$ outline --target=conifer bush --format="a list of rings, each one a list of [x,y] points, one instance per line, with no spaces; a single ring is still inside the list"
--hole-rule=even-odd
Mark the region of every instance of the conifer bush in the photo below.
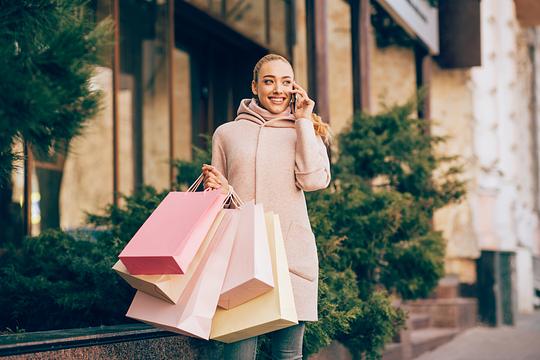
[[[90,86],[89,81],[94,72],[95,66],[101,61],[99,51],[104,47],[111,33],[111,22],[105,21],[96,25],[86,7],[87,0],[3,0],[0,4],[2,11],[0,18],[0,88],[2,95],[0,99],[0,186],[9,183],[14,159],[20,158],[20,154],[14,153],[12,145],[17,140],[24,139],[33,145],[35,150],[40,150],[46,153],[58,143],[69,140],[79,134],[84,125],[99,109],[100,91]]]
[[[338,141],[339,148],[338,159],[334,167],[335,184],[338,204],[333,205],[335,212],[330,215],[337,236],[343,237],[343,260],[351,265],[356,274],[361,304],[359,316],[352,322],[351,331],[340,337],[348,344],[355,355],[363,354],[367,358],[380,358],[384,346],[404,325],[405,315],[400,309],[392,305],[392,299],[413,299],[426,296],[433,290],[444,271],[443,267],[445,243],[440,233],[433,230],[431,220],[434,211],[450,203],[459,201],[464,194],[464,184],[459,177],[461,170],[456,158],[436,156],[434,148],[445,139],[428,134],[426,121],[415,117],[415,102],[411,101],[404,105],[391,107],[376,115],[358,114],[347,129],[340,134]]]

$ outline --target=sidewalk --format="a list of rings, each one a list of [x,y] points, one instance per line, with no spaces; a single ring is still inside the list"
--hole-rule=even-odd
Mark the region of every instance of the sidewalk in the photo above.
[[[520,316],[515,327],[501,327],[497,328],[477,327],[464,332],[446,344],[438,348],[433,351],[420,356],[416,360],[540,360],[540,310],[532,314]]]

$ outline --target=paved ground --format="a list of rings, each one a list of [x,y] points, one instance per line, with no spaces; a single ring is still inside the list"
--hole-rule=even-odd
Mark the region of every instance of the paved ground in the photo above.
[[[471,329],[459,335],[450,342],[442,346],[431,352],[423,354],[415,360],[540,360],[540,310],[533,314],[526,316],[520,316],[515,327],[503,327],[495,328],[479,327]]]

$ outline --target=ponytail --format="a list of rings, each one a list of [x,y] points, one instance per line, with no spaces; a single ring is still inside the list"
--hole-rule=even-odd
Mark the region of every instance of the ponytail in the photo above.
[[[312,113],[311,119],[313,123],[313,124],[316,134],[320,136],[324,142],[324,143],[329,144],[332,138],[331,130],[329,125],[323,121],[321,117],[315,113]]]

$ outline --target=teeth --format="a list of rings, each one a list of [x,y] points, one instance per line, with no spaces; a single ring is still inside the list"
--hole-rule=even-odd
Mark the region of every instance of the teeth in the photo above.
[[[283,99],[281,98],[270,98],[270,100],[274,103],[279,104],[283,103]]]

